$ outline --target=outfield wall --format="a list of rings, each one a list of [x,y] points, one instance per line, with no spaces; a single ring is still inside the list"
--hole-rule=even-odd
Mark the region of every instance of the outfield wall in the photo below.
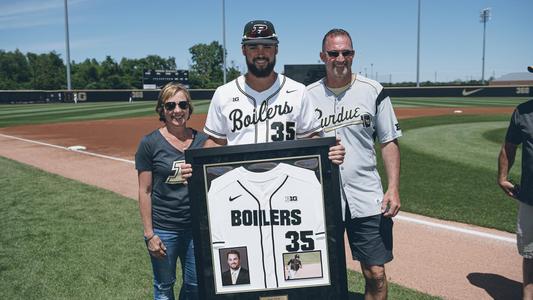
[[[55,103],[82,102],[130,101],[153,101],[157,99],[159,90],[75,90],[71,91],[61,90],[46,90],[23,91],[11,90],[13,91],[0,91],[0,104],[29,103]],[[471,97],[533,97],[533,86],[463,86],[459,87],[456,86],[452,87],[422,87],[418,88],[408,87],[387,87],[386,89],[391,97],[462,97],[466,98]],[[203,100],[212,98],[214,90],[200,89],[190,89],[192,100]]]

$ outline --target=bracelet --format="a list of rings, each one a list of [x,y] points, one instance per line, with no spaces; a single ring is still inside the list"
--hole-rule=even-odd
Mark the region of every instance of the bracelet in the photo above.
[[[147,238],[148,237],[144,237],[146,242],[148,242],[156,236],[155,232],[151,237]]]

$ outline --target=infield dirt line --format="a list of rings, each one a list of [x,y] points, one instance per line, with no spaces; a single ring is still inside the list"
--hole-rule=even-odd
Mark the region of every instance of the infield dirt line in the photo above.
[[[61,149],[69,151],[72,151],[87,155],[103,158],[118,161],[134,164],[134,161],[124,159],[116,157],[100,154],[82,150],[74,150],[68,147],[46,143],[34,140],[27,139],[9,135],[1,134],[0,132],[0,136],[1,136],[26,142],[40,145],[50,147]]]

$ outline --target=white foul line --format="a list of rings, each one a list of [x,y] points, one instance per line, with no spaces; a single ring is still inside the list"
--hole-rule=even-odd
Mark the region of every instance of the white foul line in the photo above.
[[[400,220],[409,222],[428,226],[452,231],[471,235],[486,238],[512,243],[516,243],[516,239],[504,237],[492,234],[469,229],[460,228],[460,227],[432,222],[418,219],[400,215],[398,215],[393,218]],[[0,136],[27,142],[41,145],[60,149],[79,153],[102,158],[123,162],[134,164],[134,161],[119,158],[95,153],[90,152],[81,150],[72,150],[67,147],[55,145],[47,143],[26,139],[8,135],[0,134]]]
[[[418,219],[400,215],[393,217],[400,220],[423,225],[452,231],[471,235],[481,237],[502,241],[513,243],[516,243],[516,239],[510,238],[488,233],[478,231],[470,229],[466,229],[455,226],[437,223]]]
[[[73,150],[63,146],[55,145],[47,143],[22,138],[3,134],[0,134],[0,136],[27,142],[41,145],[60,149],[92,156],[123,162],[127,163],[134,164],[134,161],[124,159],[105,155],[90,152],[82,150]]]

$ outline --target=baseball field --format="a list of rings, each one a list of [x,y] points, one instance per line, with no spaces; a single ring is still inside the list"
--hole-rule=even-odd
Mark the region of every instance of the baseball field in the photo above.
[[[159,126],[153,102],[121,103],[99,103],[24,105],[0,106],[0,157],[0,193],[3,199],[0,203],[0,224],[2,228],[0,250],[0,290],[4,299],[58,298],[147,299],[151,293],[151,270],[142,239],[142,227],[135,200],[137,182],[132,162],[137,144],[141,137]],[[411,98],[401,98],[392,100],[405,136],[399,139],[402,153],[401,186],[402,211],[433,218],[473,225],[509,233],[514,231],[517,207],[515,202],[505,196],[496,184],[497,155],[513,108],[528,99],[522,98]],[[445,298],[456,299],[458,294],[480,298],[497,292],[465,280],[477,289],[446,292],[449,288],[431,290],[408,284],[412,288]],[[391,299],[432,299],[432,296],[393,284],[390,293]],[[505,270],[502,276],[511,282],[498,292],[511,297],[520,291],[520,286],[514,283],[520,278],[520,270]],[[195,101],[195,114],[190,122],[191,127],[202,129],[209,102],[205,100]],[[358,272],[349,271],[350,299],[362,299],[362,279]],[[65,150],[74,144],[86,147],[85,153]],[[513,169],[512,176],[518,182],[520,173],[519,162]],[[395,236],[395,244],[412,242]],[[445,264],[447,257],[440,257],[438,261]],[[391,282],[405,283],[392,277]],[[517,256],[511,250],[508,256]]]

